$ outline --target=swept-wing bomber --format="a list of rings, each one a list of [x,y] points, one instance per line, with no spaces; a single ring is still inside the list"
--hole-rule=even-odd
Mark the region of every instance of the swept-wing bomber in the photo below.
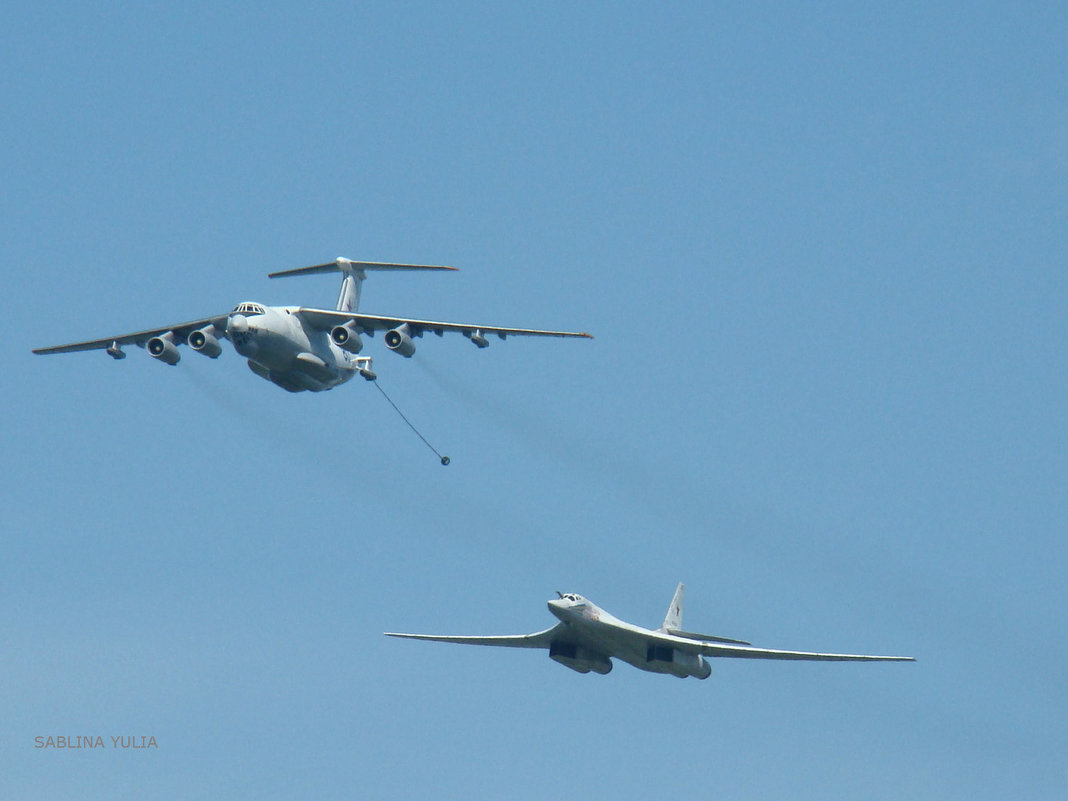
[[[364,347],[362,336],[372,337],[381,330],[386,348],[404,357],[411,357],[416,349],[415,340],[430,332],[442,337],[447,332],[458,332],[482,349],[489,345],[489,336],[544,336],[592,338],[588,333],[556,331],[432,321],[393,316],[364,314],[357,311],[363,282],[370,271],[451,271],[457,268],[444,266],[369,262],[338,258],[334,262],[271,273],[270,278],[333,272],[344,274],[336,306],[333,310],[293,306],[267,306],[252,302],[241,302],[230,312],[128,334],[33,350],[39,354],[45,354],[102,349],[116,360],[125,358],[124,345],[138,345],[163,364],[176,365],[181,357],[178,346],[187,345],[197,353],[216,359],[222,351],[220,339],[229,339],[237,353],[245,357],[252,372],[290,392],[328,390],[358,375],[373,381],[372,358],[359,355]]]
[[[613,669],[612,658],[617,658],[641,670],[684,677],[708,678],[712,669],[705,657],[822,661],[916,661],[911,657],[819,653],[758,648],[745,641],[685,631],[682,627],[684,586],[680,582],[660,629],[652,630],[621,621],[583,597],[573,593],[556,593],[560,597],[548,601],[549,611],[561,621],[551,628],[537,633],[513,636],[462,636],[385,633],[393,637],[477,645],[547,649],[551,659],[577,672],[607,674]]]

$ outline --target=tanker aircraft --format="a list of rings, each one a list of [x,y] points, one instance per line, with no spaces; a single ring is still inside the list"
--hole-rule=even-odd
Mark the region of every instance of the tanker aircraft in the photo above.
[[[370,337],[383,330],[386,348],[404,357],[411,357],[417,348],[414,341],[428,331],[442,337],[446,332],[459,332],[480,348],[488,347],[491,334],[503,340],[510,336],[544,336],[593,338],[586,333],[530,329],[412,319],[404,317],[357,313],[363,281],[368,271],[454,271],[456,267],[359,261],[338,257],[334,262],[271,273],[269,278],[336,272],[344,274],[335,310],[293,306],[267,306],[254,302],[241,302],[230,312],[133,333],[58,346],[35,349],[33,353],[45,354],[102,349],[116,360],[125,358],[124,345],[137,345],[164,364],[175,365],[180,361],[179,345],[186,344],[195,352],[214,359],[222,353],[221,339],[228,339],[255,374],[290,392],[330,390],[358,375],[370,381],[375,379],[371,357],[357,355],[363,350],[363,335]]]
[[[558,598],[548,601],[549,611],[561,621],[553,627],[537,633],[513,636],[462,636],[407,634],[387,632],[387,636],[477,645],[548,649],[551,659],[577,672],[607,674],[612,670],[614,657],[644,671],[705,679],[711,674],[711,667],[704,657],[821,661],[916,661],[911,657],[838,654],[762,649],[740,640],[684,631],[682,625],[684,585],[680,582],[660,629],[652,630],[621,621],[580,595],[557,592]]]

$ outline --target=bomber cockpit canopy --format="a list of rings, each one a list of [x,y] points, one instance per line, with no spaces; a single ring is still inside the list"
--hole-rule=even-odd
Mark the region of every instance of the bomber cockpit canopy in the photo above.
[[[258,304],[249,302],[244,302],[237,305],[232,311],[232,313],[239,313],[247,316],[260,315],[265,313],[264,307]]]
[[[573,602],[577,602],[581,600],[581,597],[575,594],[571,593],[565,593],[561,595],[561,599],[565,599]]]

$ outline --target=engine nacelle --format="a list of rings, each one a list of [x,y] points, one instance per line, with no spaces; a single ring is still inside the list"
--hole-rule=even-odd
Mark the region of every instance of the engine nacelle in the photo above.
[[[169,365],[175,365],[179,362],[181,357],[177,347],[174,341],[174,333],[169,331],[161,335],[152,338],[147,342],[146,347],[151,356]]]
[[[666,673],[682,678],[692,676],[701,679],[707,679],[711,673],[711,666],[701,655],[688,652],[667,646],[650,644],[647,649],[645,669],[653,672]]]
[[[387,331],[384,337],[386,347],[407,358],[412,356],[415,351],[415,345],[411,338],[409,328],[407,323]]]
[[[587,650],[570,642],[553,640],[550,644],[549,653],[550,658],[571,669],[584,674],[592,671],[602,675],[609,673],[612,669],[613,665],[610,659],[601,654]]]
[[[215,335],[215,326],[212,324],[200,329],[196,330],[190,333],[187,339],[187,344],[195,351],[211,358],[216,358],[221,354],[222,350],[221,344]]]
[[[330,333],[331,338],[334,343],[343,349],[351,353],[356,354],[360,353],[363,348],[363,343],[359,333],[359,328],[351,321],[346,324],[334,327]]]

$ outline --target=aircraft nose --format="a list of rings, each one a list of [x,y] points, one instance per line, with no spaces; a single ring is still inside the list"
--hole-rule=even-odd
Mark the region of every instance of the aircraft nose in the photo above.
[[[259,348],[253,337],[253,327],[245,315],[241,314],[232,314],[227,320],[227,336],[231,341],[236,351],[242,355],[248,357],[254,356]]]
[[[547,602],[547,606],[550,612],[560,618],[564,612],[568,609],[568,605],[566,601],[562,599],[552,599]]]

